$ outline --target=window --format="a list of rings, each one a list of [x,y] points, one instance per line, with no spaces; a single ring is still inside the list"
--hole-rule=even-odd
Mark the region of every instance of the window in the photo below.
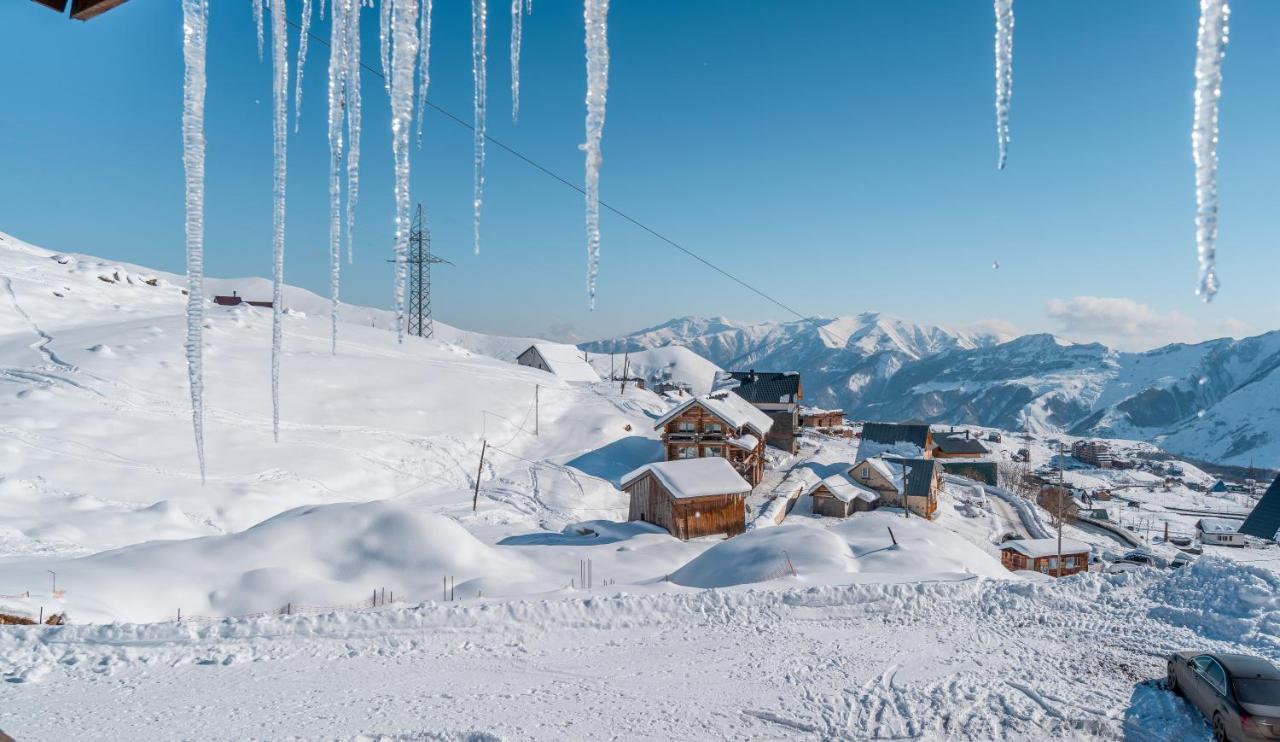
[[[722,447],[716,446],[709,446],[704,449],[703,457],[718,457],[723,456],[723,451]]]
[[[695,432],[695,424],[691,421],[681,421],[677,423],[677,432],[686,433],[691,433]]]
[[[1205,674],[1207,681],[1219,692],[1225,694],[1226,686],[1226,675],[1225,671],[1219,663],[1211,659]]]
[[[1077,557],[1066,557],[1064,562],[1065,568],[1069,569],[1077,567]]]
[[[689,459],[698,457],[698,448],[695,446],[688,446],[686,447],[679,447],[677,450],[677,457],[680,459]]]
[[[722,426],[718,423],[706,423],[704,426],[704,432],[708,433],[719,434],[723,432]]]
[[[1261,678],[1250,678],[1235,680],[1236,699],[1243,703],[1271,706],[1280,706],[1280,680]]]

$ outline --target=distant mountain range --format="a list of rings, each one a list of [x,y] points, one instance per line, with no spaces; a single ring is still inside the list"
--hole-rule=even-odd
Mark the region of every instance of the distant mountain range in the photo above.
[[[798,370],[803,376],[805,400],[810,405],[843,408],[851,418],[884,420],[921,419],[928,421],[1148,440],[1172,452],[1211,462],[1280,468],[1280,330],[1241,340],[1226,338],[1194,344],[1173,344],[1145,352],[1121,352],[1097,343],[1075,344],[1045,333],[1012,338],[922,325],[873,312],[854,316],[786,322],[738,323],[722,318],[681,318],[619,338],[581,345],[592,352],[621,352],[675,345],[687,347],[723,369]]]

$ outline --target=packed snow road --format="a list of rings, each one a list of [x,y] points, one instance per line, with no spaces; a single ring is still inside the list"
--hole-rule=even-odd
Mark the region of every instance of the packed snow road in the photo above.
[[[1208,558],[1180,572],[1077,576],[1059,581],[992,581],[808,587],[780,582],[775,589],[737,589],[559,598],[540,602],[432,604],[373,612],[192,625],[162,624],[8,629],[0,633],[0,728],[18,739],[119,738],[346,738],[362,735],[459,735],[474,732],[514,739],[899,738],[1038,739],[1054,738],[1206,739],[1210,731],[1188,706],[1159,687],[1167,651],[1188,646],[1240,651],[1280,660],[1280,579],[1270,572]]]

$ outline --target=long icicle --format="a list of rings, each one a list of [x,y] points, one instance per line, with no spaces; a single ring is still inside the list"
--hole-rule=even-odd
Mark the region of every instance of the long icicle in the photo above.
[[[588,267],[587,283],[590,308],[594,311],[600,249],[599,208],[599,172],[602,161],[601,146],[602,132],[605,120],[608,81],[609,55],[607,31],[607,17],[610,0],[584,0],[584,18],[587,73],[586,112],[585,129],[586,139],[582,147],[585,153],[585,176]]]
[[[354,228],[356,221],[356,210],[359,198],[359,179],[362,113],[360,20],[361,0],[350,0],[346,18],[347,47],[346,51],[347,63],[345,82],[347,122],[347,189],[346,236],[348,265],[354,263]]]
[[[1012,64],[1014,21],[1013,0],[994,0],[995,22],[995,98],[996,130],[998,146],[998,170],[1005,169],[1010,138],[1009,129],[1009,118],[1012,90]]]
[[[522,41],[522,18],[524,14],[524,0],[512,0],[511,7],[511,28],[510,45],[512,122],[518,121],[520,82],[520,60]]]
[[[300,117],[303,93],[303,80],[313,8],[312,0],[303,0],[301,27],[299,37],[298,56],[295,77],[295,133],[297,133],[300,122]]]
[[[393,0],[381,0],[379,8],[380,12],[379,38],[380,44],[380,57],[385,89],[389,95],[391,91],[391,72],[390,68],[391,60],[391,27],[394,4]]]
[[[405,285],[410,227],[409,154],[409,135],[413,120],[415,71],[418,60],[418,0],[394,0],[392,20],[391,103],[394,163],[395,169],[395,292],[397,336],[402,343],[405,333]]]
[[[419,65],[419,92],[417,104],[417,146],[421,149],[423,126],[423,120],[430,82],[430,50],[432,23],[432,0],[421,0],[420,16]]]
[[[1219,206],[1217,184],[1219,124],[1219,101],[1221,96],[1222,66],[1228,41],[1230,8],[1227,0],[1201,0],[1195,71],[1195,100],[1192,135],[1193,153],[1196,175],[1196,236],[1199,265],[1199,280],[1197,292],[1207,302],[1211,300],[1220,288],[1216,270],[1216,247]]]
[[[204,163],[205,159],[204,108],[206,85],[206,52],[208,9],[206,0],[183,0],[183,34],[184,90],[182,125],[185,202],[185,233],[188,285],[186,354],[192,411],[192,420],[196,453],[203,485],[206,473],[203,429],[203,382],[202,365],[204,310],[203,250],[204,232]]]
[[[486,81],[486,42],[487,0],[472,0],[472,36],[474,92],[473,97],[474,139],[474,180],[473,203],[474,213],[473,230],[475,255],[480,253],[480,229],[484,179],[485,145],[485,121],[487,100]]]
[[[331,353],[336,354],[340,291],[342,218],[341,205],[341,169],[343,153],[344,88],[348,67],[346,38],[348,33],[346,14],[351,12],[350,0],[334,0],[330,33],[330,56],[328,70],[328,136],[330,160],[329,179],[330,210],[329,233],[331,313]]]
[[[273,437],[278,442],[280,411],[279,388],[280,364],[282,349],[282,328],[284,293],[285,205],[287,175],[288,43],[285,0],[272,0],[270,4],[272,35],[274,167],[273,190],[274,201],[273,218],[273,303],[271,373],[273,412]]]
[[[257,50],[259,61],[263,61],[264,45],[264,19],[263,21],[266,0],[253,0],[253,11],[255,19],[257,38]]]

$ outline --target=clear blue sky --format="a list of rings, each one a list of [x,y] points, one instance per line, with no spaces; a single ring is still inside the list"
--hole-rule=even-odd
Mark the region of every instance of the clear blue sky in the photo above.
[[[1011,156],[1007,172],[995,171],[991,3],[930,0],[814,2],[614,0],[609,20],[612,55],[602,197],[811,316],[879,310],[915,320],[961,325],[986,320],[1136,345],[1280,327],[1280,258],[1280,2],[1234,1],[1223,100],[1220,268],[1223,291],[1208,308],[1195,297],[1194,194],[1189,140],[1197,4],[1191,0],[1025,2],[1017,4]],[[88,252],[177,272],[182,269],[180,4],[171,0],[134,0],[88,24],[69,21],[30,2],[0,2],[0,229],[49,248]],[[788,315],[606,212],[598,309],[586,311],[583,197],[490,147],[481,256],[470,255],[471,140],[469,131],[429,111],[424,147],[413,152],[412,194],[429,208],[436,251],[459,265],[439,270],[434,301],[438,318],[463,327],[509,333],[573,332],[584,338],[613,334],[687,314],[787,320]],[[208,103],[207,262],[210,275],[270,274],[271,170],[270,69],[257,60],[250,0],[212,0]],[[490,133],[578,183],[582,177],[584,63],[580,1],[539,0],[526,20],[521,121],[511,124],[508,56],[509,4],[490,1]],[[327,49],[313,42],[306,70],[302,130],[290,140],[287,279],[323,293],[327,290],[325,89]],[[385,307],[391,302],[392,180],[387,101],[380,79],[366,73],[362,188],[356,265],[344,273],[345,298]],[[471,92],[469,2],[436,0],[431,99],[469,120]],[[377,12],[364,11],[364,59],[377,66]],[[1071,302],[1078,296],[1122,298],[1143,304]]]

